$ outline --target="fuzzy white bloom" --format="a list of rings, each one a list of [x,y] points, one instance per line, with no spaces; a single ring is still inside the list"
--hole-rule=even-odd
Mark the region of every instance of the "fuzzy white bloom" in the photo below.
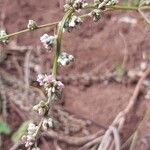
[[[49,119],[45,118],[42,125],[43,129],[44,130],[48,130],[48,128],[52,128],[53,126],[53,122],[52,118],[47,118]]]
[[[35,133],[38,128],[39,127],[32,123],[29,123],[27,131],[28,131],[27,135],[25,135],[27,136],[22,138],[26,138],[25,147],[30,148],[28,147],[32,147],[35,141]]]
[[[115,5],[120,1],[116,0],[111,0],[105,5],[109,6],[111,5]]]
[[[28,127],[27,131],[28,129],[28,134],[32,134],[37,130],[37,126],[35,124],[31,123],[29,123]]]
[[[100,19],[102,15],[102,11],[99,9],[95,9],[89,13],[89,16],[93,18],[93,22],[94,20],[95,22],[99,20]]]
[[[33,105],[33,110],[39,114],[41,116],[43,116],[45,114],[46,110],[45,102],[44,101],[40,101],[40,103],[34,106]]]
[[[0,42],[4,43],[4,44],[8,42],[8,38],[4,38],[6,35],[7,37],[7,34],[5,30],[4,29],[0,29],[0,38],[3,38],[1,39],[0,40]]]
[[[83,0],[75,0],[73,4],[73,7],[78,11],[79,11],[83,8],[89,4],[85,2],[87,1]]]
[[[28,23],[27,28],[31,30],[33,30],[37,28],[37,23],[33,20],[29,20]]]
[[[69,63],[74,61],[74,56],[72,55],[70,55],[64,52],[62,52],[59,57],[57,61],[57,62],[63,66],[65,66],[69,64],[71,64]]]
[[[50,50],[56,46],[56,37],[54,36],[49,36],[48,34],[44,34],[44,35],[40,37],[40,40],[43,44],[46,49]]]
[[[82,22],[81,18],[74,15],[73,17],[72,15],[70,22],[69,23],[69,27],[73,27],[72,28],[79,24],[83,23]]]

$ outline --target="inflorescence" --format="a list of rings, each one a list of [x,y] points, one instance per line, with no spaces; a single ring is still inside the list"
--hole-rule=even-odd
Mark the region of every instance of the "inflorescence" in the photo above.
[[[43,100],[34,106],[33,105],[33,110],[40,116],[42,116],[41,122],[36,124],[32,123],[29,123],[27,131],[27,135],[22,138],[25,140],[25,147],[29,150],[40,150],[37,146],[37,138],[42,129],[44,130],[48,130],[49,128],[53,128],[54,124],[53,123],[53,116],[49,112],[53,107],[54,104],[59,100],[61,100],[62,96],[62,91],[64,88],[64,84],[60,81],[57,80],[53,73],[53,71],[51,75],[43,74],[39,74],[37,77],[37,81],[39,85],[43,87],[46,92],[47,96],[47,100]],[[65,11],[65,15],[69,10],[73,10],[72,11],[66,19],[64,24],[63,25],[63,32],[68,31],[69,33],[73,29],[82,24],[83,20],[78,16],[77,15],[81,10],[87,8],[88,4],[85,0],[66,0],[66,4],[64,6]],[[106,5],[114,5],[118,2],[115,0],[94,0],[94,7],[91,11],[87,16],[93,17],[93,21],[97,21],[102,18],[103,9],[104,11]],[[45,33],[45,34],[40,37],[40,40],[44,47],[45,48],[50,51],[58,51],[57,47],[58,45],[58,32],[57,35],[49,35]],[[66,53],[67,52],[59,52],[61,53],[56,53],[56,57],[55,55],[56,60],[57,61],[53,63],[57,63],[61,66],[66,66],[70,64],[70,63],[74,61],[74,56]],[[2,29],[0,29],[0,42],[3,43],[7,43],[8,39],[6,31]],[[30,31],[32,31],[38,28],[37,23],[33,20],[29,20],[27,27]],[[60,26],[63,20],[59,22],[58,27],[60,30],[61,26]]]

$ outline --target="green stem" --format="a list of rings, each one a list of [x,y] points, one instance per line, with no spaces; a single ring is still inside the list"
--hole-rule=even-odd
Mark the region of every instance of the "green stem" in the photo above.
[[[58,65],[57,61],[61,51],[61,44],[63,33],[63,28],[66,21],[70,16],[73,12],[75,10],[72,9],[67,12],[66,13],[63,18],[61,22],[59,28],[58,26],[57,36],[57,40],[56,51],[54,61],[52,73],[53,77],[56,78],[57,69]]]
[[[33,32],[29,29],[25,29],[23,30],[9,34],[5,36],[0,38],[0,40],[7,38],[13,37],[17,35],[24,34],[22,33]],[[43,29],[41,28],[51,27],[56,25],[60,22],[52,22],[54,23],[49,23],[42,25],[36,26],[38,27],[34,30]]]
[[[134,11],[138,11],[139,7],[137,6],[125,6],[115,5],[113,6],[106,6],[106,8],[108,8],[112,10],[123,10]],[[93,4],[89,4],[84,8],[87,9],[93,9],[96,8],[94,9],[98,8]],[[150,6],[144,6],[140,7],[140,9],[145,10],[150,10]]]
[[[139,7],[138,9],[138,7],[134,6],[122,6],[116,5],[114,6],[108,6],[105,8],[109,8],[105,11],[109,11],[109,10],[113,11],[117,10],[121,10],[128,11],[126,10],[133,11],[138,11]],[[24,33],[31,32],[29,29],[25,29],[23,30],[9,34],[6,36],[0,38],[0,40],[7,38],[10,38]],[[59,22],[48,23],[43,25],[39,25],[35,30],[44,28],[49,27],[55,26],[60,22],[58,21]],[[92,9],[96,8],[94,4],[90,4],[86,6],[86,9]],[[141,7],[140,8],[142,10],[150,10],[150,6],[143,6]],[[86,15],[82,15],[81,17],[88,17],[88,14],[84,14]]]

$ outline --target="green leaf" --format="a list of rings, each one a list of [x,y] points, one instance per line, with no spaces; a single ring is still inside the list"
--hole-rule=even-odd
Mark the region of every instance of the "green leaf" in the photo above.
[[[0,121],[0,134],[6,134],[6,135],[10,134],[11,131],[7,123],[1,120]]]
[[[125,74],[125,70],[123,66],[121,65],[123,64],[120,64],[116,65],[115,69],[116,75],[117,73],[117,76],[122,78]]]
[[[27,121],[25,122],[23,122],[15,133],[12,135],[11,140],[15,143],[19,141],[22,137],[24,135],[27,133],[27,130],[29,122]]]

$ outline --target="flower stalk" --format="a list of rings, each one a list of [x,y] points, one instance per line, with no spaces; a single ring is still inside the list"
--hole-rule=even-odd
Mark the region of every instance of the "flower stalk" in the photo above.
[[[137,6],[124,6],[116,5],[114,6],[106,6],[107,9],[104,11],[114,11],[118,10],[125,11],[138,11],[139,7]],[[7,35],[0,38],[0,41],[6,38],[11,38],[15,36],[16,36],[29,32],[31,32],[28,28],[26,29],[12,33]],[[57,25],[59,22],[60,21],[56,21],[56,22],[49,23],[37,26],[37,28],[33,31],[49,27],[53,27]],[[89,4],[84,8],[87,9],[94,9],[95,7],[95,5],[93,4]],[[147,11],[145,10],[150,10],[150,6],[143,6],[139,8],[144,11],[144,10]],[[88,14],[87,14],[79,16],[82,18],[90,17],[89,16]]]
[[[74,11],[75,10],[71,9],[67,12],[66,13],[63,18],[61,22],[59,28],[58,26],[57,39],[56,51],[54,61],[52,73],[53,76],[56,80],[56,75],[57,71],[58,63],[57,61],[61,51],[61,45],[63,33],[63,29],[66,21],[72,14]]]

